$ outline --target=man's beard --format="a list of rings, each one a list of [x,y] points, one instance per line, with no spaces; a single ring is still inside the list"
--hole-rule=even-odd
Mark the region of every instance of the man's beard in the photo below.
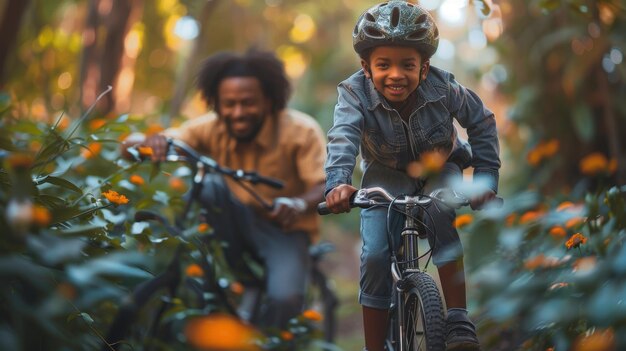
[[[262,120],[260,121],[255,118],[252,127],[250,131],[244,135],[241,135],[234,132],[232,128],[232,121],[225,119],[225,122],[229,135],[234,138],[239,142],[248,143],[255,139],[261,129],[263,124]]]

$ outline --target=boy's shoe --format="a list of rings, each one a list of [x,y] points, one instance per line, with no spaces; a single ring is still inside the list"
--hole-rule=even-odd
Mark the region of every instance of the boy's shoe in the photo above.
[[[480,351],[480,345],[476,333],[474,325],[470,322],[462,321],[458,321],[454,322],[448,322],[446,328],[447,331],[446,336],[446,351]]]

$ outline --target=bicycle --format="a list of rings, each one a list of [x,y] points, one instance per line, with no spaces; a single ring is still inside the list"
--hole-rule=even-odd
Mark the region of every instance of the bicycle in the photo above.
[[[422,231],[424,211],[427,207],[439,203],[456,209],[469,204],[469,200],[457,192],[443,188],[435,190],[427,195],[403,195],[395,197],[381,187],[359,189],[351,201],[351,207],[369,208],[374,207],[386,207],[389,211],[396,211],[404,215],[404,226],[401,232],[401,241],[398,251],[394,249],[392,234],[389,229],[387,233],[391,256],[391,274],[393,278],[393,294],[390,309],[389,327],[385,346],[387,351],[439,351],[445,349],[445,320],[443,302],[438,286],[432,276],[426,271],[432,249],[421,255],[419,251],[419,239],[425,238],[429,233]],[[318,214],[323,215],[330,214],[325,202],[318,204]],[[420,267],[420,260],[427,256],[427,261],[424,267]],[[503,200],[497,197],[498,203]]]
[[[140,210],[135,213],[135,222],[154,221],[161,223],[173,237],[183,238],[186,230],[185,225],[190,216],[193,205],[199,203],[199,197],[205,176],[209,173],[215,173],[231,178],[244,187],[265,208],[270,210],[273,205],[265,201],[249,187],[242,183],[263,184],[276,188],[282,188],[282,181],[262,176],[253,171],[235,170],[221,166],[213,159],[199,153],[183,142],[173,139],[168,139],[168,151],[166,162],[183,162],[192,168],[192,185],[185,202],[182,212],[177,215],[173,224],[163,215],[150,211]],[[181,260],[186,244],[183,239],[164,272],[134,288],[130,296],[121,306],[105,337],[106,343],[101,350],[117,350],[129,334],[142,309],[162,289],[167,289],[167,296],[161,296],[161,305],[153,315],[145,332],[143,344],[148,344],[151,339],[163,340],[161,324],[166,311],[177,299],[183,276],[181,269]],[[252,324],[258,323],[261,303],[263,298],[263,276],[252,277],[254,284],[240,297],[235,297],[228,284],[217,277],[217,263],[208,247],[219,248],[219,243],[203,243],[194,237],[204,259],[198,260],[203,272],[203,286],[196,280],[187,278],[185,282],[196,295],[196,301],[200,310],[211,301],[222,308],[229,314]],[[318,290],[319,305],[325,314],[322,327],[325,341],[330,343],[334,342],[335,322],[335,310],[339,301],[319,263],[325,255],[335,249],[329,241],[310,246],[311,264],[311,282],[309,290]],[[126,150],[138,161],[144,161],[136,145]],[[214,240],[214,236],[207,239]]]

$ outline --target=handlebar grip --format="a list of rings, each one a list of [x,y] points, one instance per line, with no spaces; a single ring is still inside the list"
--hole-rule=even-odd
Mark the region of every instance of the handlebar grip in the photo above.
[[[327,215],[331,213],[328,207],[326,202],[322,202],[317,205],[317,211],[319,215]]]

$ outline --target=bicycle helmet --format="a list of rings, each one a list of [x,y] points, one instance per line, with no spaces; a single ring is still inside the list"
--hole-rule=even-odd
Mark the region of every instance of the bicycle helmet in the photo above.
[[[428,11],[417,5],[405,1],[393,0],[373,6],[365,11],[358,19],[353,32],[353,48],[361,57],[365,51],[378,46],[389,45],[397,45],[415,47],[423,55],[430,59],[437,49],[439,41],[439,32],[434,20]]]

